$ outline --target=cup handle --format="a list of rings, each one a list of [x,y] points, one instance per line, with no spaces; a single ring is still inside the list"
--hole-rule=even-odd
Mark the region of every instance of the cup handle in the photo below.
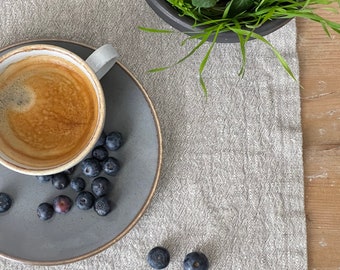
[[[86,60],[86,62],[94,72],[99,80],[110,70],[117,61],[119,57],[119,54],[111,44],[105,44],[100,47],[93,52]]]

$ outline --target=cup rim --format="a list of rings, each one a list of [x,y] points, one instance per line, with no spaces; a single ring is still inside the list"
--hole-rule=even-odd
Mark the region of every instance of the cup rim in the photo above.
[[[82,149],[69,159],[58,165],[47,166],[46,168],[39,167],[35,168],[27,166],[18,162],[16,164],[0,156],[0,164],[4,165],[7,168],[22,174],[39,176],[44,175],[50,175],[62,172],[73,167],[79,163],[87,156],[95,145],[103,130],[105,122],[106,105],[105,102],[104,94],[101,83],[92,69],[86,62],[86,61],[76,54],[64,48],[59,47],[59,46],[41,43],[42,44],[36,44],[24,45],[14,49],[0,57],[0,63],[13,56],[16,54],[34,50],[56,51],[58,53],[63,54],[75,61],[81,67],[86,70],[87,74],[84,72],[87,77],[89,78],[96,93],[98,104],[98,113],[97,124],[93,133],[85,147]],[[68,59],[63,59],[69,62],[72,62]]]

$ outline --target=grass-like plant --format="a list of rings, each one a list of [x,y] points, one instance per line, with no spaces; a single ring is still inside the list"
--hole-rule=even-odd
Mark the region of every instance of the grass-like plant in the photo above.
[[[318,15],[316,10],[322,8],[337,13],[339,9],[335,8],[332,4],[336,3],[340,6],[340,0],[163,0],[169,2],[178,12],[179,16],[186,16],[193,19],[193,28],[200,27],[197,33],[191,33],[187,38],[182,41],[182,45],[189,39],[199,39],[198,43],[186,56],[169,66],[153,69],[149,71],[154,72],[161,71],[171,67],[184,61],[196,52],[210,37],[214,37],[199,67],[199,78],[201,86],[206,96],[207,88],[203,78],[203,72],[211,52],[216,42],[218,35],[224,32],[234,32],[239,39],[240,49],[242,57],[239,75],[243,76],[245,71],[246,63],[246,44],[251,38],[259,40],[271,48],[272,51],[288,74],[295,80],[295,77],[287,62],[276,48],[263,36],[254,32],[258,28],[268,21],[278,19],[289,19],[298,17],[314,21],[321,24],[327,35],[330,36],[330,28],[340,34],[340,23],[334,22],[326,19]],[[168,33],[172,32],[171,30],[155,29],[140,27],[140,29],[149,32]]]

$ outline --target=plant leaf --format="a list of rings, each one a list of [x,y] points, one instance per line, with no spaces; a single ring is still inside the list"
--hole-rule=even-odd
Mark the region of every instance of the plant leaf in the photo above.
[[[246,63],[246,50],[245,46],[248,41],[250,37],[252,32],[249,31],[249,32],[246,36],[239,33],[235,32],[237,35],[239,39],[241,53],[242,59],[241,64],[241,68],[238,75],[242,77],[244,76]],[[241,28],[240,24],[236,21],[235,23],[235,27],[238,29],[242,29]]]
[[[173,33],[173,31],[172,30],[160,29],[148,28],[139,26],[138,29],[146,32],[157,33]]]
[[[168,66],[164,67],[156,68],[148,70],[148,72],[154,73],[152,72],[158,72],[163,71],[170,68],[170,66]]]
[[[217,3],[220,0],[192,0],[192,5],[196,7],[203,8],[207,8],[214,7]]]
[[[237,16],[235,15],[242,13],[246,11],[255,5],[253,0],[233,0],[230,7],[229,14],[228,13],[229,17]]]
[[[214,38],[209,48],[200,65],[199,70],[199,78],[200,84],[203,90],[205,96],[207,96],[207,90],[206,85],[203,79],[203,77],[202,75],[207,62],[209,58],[211,52],[216,42],[221,26],[216,30],[216,33],[214,34]]]
[[[261,36],[257,34],[253,33],[255,38],[260,40],[269,46],[274,54],[277,58],[282,66],[289,75],[293,80],[297,81],[297,80],[285,59],[283,57],[275,47],[264,38]]]

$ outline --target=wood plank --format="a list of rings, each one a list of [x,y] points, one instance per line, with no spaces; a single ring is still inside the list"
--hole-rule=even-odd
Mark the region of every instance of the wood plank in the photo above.
[[[302,122],[304,145],[305,201],[307,224],[307,232],[308,258],[309,269],[340,269],[340,35],[332,32],[331,38],[328,38],[320,25],[314,22],[302,19],[297,19],[297,46],[300,63],[300,80],[302,87],[301,92]],[[340,15],[331,13],[320,9],[319,14],[331,20],[340,22]]]

